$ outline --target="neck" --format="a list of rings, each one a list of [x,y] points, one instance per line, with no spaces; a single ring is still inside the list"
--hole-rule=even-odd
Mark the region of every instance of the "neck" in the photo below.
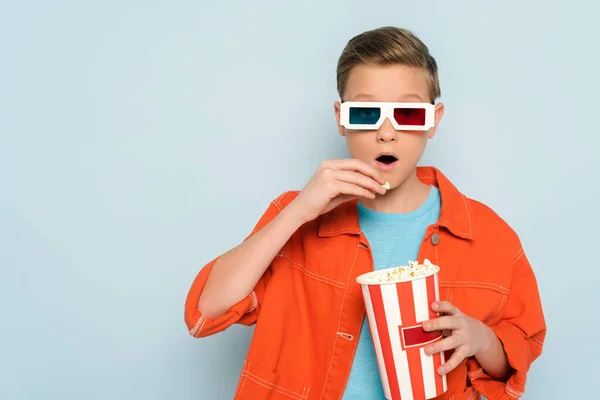
[[[359,202],[364,206],[375,211],[389,213],[406,213],[411,212],[419,208],[426,200],[430,192],[430,186],[421,182],[418,178],[415,170],[397,187],[390,190],[384,195],[376,197],[374,200],[366,199],[360,199]]]

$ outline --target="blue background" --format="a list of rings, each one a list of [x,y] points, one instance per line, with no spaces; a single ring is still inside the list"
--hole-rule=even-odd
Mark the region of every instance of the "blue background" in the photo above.
[[[199,340],[189,337],[183,321],[183,305],[190,283],[204,263],[239,243],[247,235],[270,201],[284,190],[300,189],[322,159],[346,156],[345,143],[336,130],[333,109],[336,61],[345,43],[357,33],[385,24],[410,28],[426,42],[438,62],[446,115],[422,162],[438,166],[466,194],[491,206],[518,231],[538,277],[549,329],[544,355],[532,366],[525,399],[588,398],[596,387],[598,350],[588,335],[597,333],[598,269],[598,116],[600,9],[596,2],[515,1],[494,2],[314,1],[301,2],[113,1],[3,1],[0,14],[0,399],[231,399],[253,329],[237,326],[215,337]]]

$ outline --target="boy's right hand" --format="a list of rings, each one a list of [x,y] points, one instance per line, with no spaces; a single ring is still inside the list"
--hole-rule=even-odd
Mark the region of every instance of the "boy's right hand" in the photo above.
[[[359,159],[341,159],[339,160],[327,160],[321,163],[315,174],[289,206],[293,207],[303,221],[308,222],[333,209],[343,203],[358,198],[374,199],[377,194],[386,194],[386,189],[382,186],[386,182],[376,168]]]

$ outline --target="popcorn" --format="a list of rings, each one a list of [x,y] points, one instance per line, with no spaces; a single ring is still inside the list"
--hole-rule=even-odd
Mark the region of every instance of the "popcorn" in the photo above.
[[[364,278],[365,283],[382,283],[408,280],[439,271],[439,267],[433,264],[427,258],[422,265],[415,261],[409,261],[409,266],[401,266],[374,272],[364,275],[363,280]]]
[[[382,187],[386,189],[386,190],[390,190],[391,187],[389,182],[386,181]]]

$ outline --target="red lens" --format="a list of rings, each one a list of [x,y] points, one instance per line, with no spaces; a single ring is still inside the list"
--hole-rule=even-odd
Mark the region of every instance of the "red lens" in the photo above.
[[[394,118],[396,122],[400,125],[405,125],[424,126],[426,118],[426,112],[425,108],[394,108]]]

